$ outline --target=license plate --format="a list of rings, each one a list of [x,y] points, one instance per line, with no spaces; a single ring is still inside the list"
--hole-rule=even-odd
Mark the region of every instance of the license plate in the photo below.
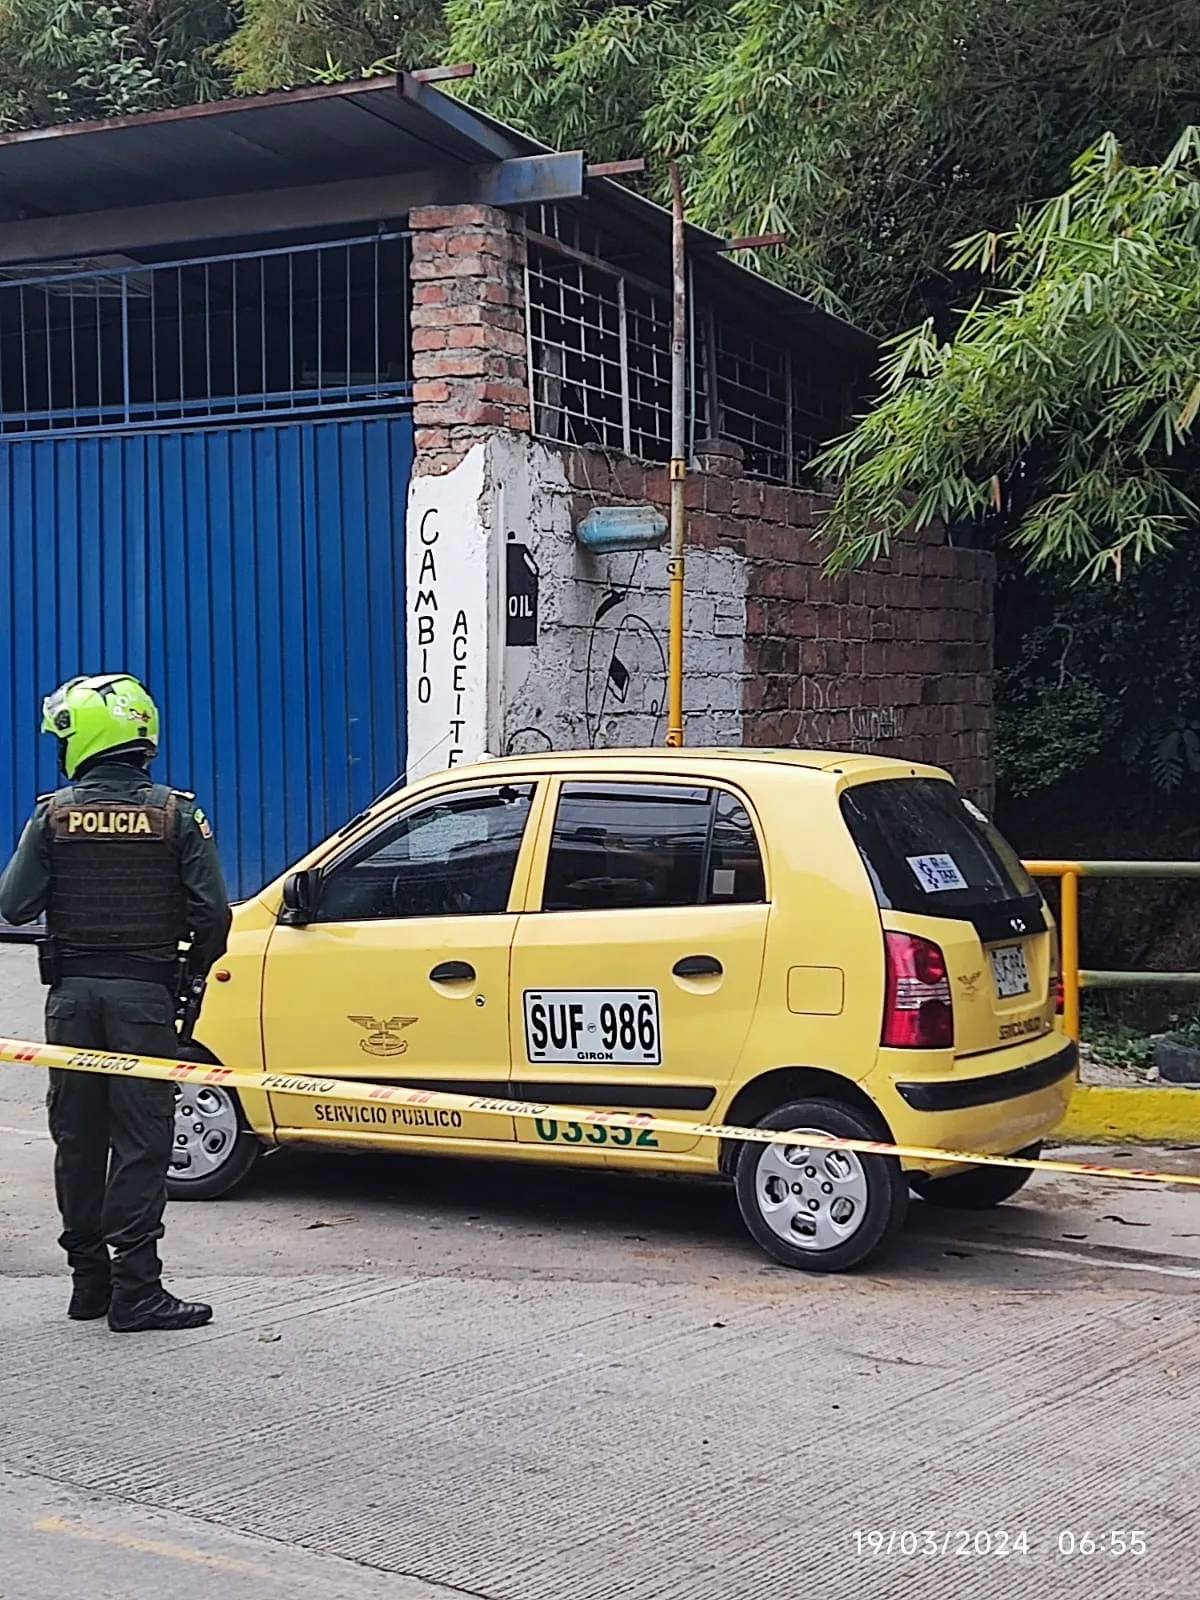
[[[1005,946],[989,951],[997,993],[1000,998],[1009,998],[1030,992],[1030,980],[1024,951],[1021,946]]]
[[[591,1062],[618,1065],[657,1066],[661,1064],[659,997],[655,990],[595,990],[524,991],[524,1016],[527,1058],[532,1063],[578,1064]]]

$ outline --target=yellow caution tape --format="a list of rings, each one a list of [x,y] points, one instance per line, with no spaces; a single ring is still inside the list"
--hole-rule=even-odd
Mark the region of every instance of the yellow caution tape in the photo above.
[[[570,1107],[301,1075],[256,1073],[234,1068],[0,1039],[0,1061],[58,1069],[303,1096],[319,1101],[356,1104],[388,1104],[498,1115],[524,1120],[557,1119],[576,1123],[761,1144],[796,1145],[796,1132],[718,1124],[700,1124],[644,1113]],[[804,1147],[901,1157],[913,1161],[989,1166],[1200,1187],[1200,1176],[1041,1158],[1033,1159],[839,1137],[803,1131]]]

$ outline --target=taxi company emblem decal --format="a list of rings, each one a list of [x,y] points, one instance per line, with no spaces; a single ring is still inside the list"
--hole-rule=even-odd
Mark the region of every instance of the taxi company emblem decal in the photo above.
[[[965,999],[975,999],[978,985],[982,972],[978,970],[969,974],[962,974],[958,975],[958,981],[963,987]]]
[[[367,1037],[359,1041],[360,1050],[375,1057],[386,1057],[402,1055],[408,1050],[408,1041],[400,1037],[400,1033],[418,1021],[417,1017],[395,1016],[384,1020],[365,1015],[351,1015],[348,1019],[367,1031]]]

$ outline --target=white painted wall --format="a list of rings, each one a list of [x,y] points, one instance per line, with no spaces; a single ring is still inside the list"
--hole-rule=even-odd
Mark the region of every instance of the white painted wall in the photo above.
[[[491,754],[662,744],[665,731],[667,616],[666,551],[594,557],[577,545],[572,526],[573,492],[554,449],[518,434],[496,432],[449,475],[414,479],[410,491],[407,558],[409,773],[412,777]],[[685,629],[687,742],[696,745],[741,744],[745,642],[746,562],[734,552],[693,550],[688,555]],[[511,537],[528,547],[539,571],[539,628],[536,646],[506,646],[504,622],[505,546]]]
[[[536,647],[506,646],[501,701],[504,750],[514,753],[547,749],[658,745],[664,741],[668,612],[665,550],[595,557],[575,540],[572,524],[573,492],[558,453],[537,441],[511,434],[495,436],[490,446],[498,534],[529,546],[540,573],[539,639]],[[740,744],[745,632],[745,563],[735,552],[697,550],[688,554],[685,626],[687,740],[691,745]]]
[[[491,747],[489,684],[494,669],[493,556],[481,508],[484,494],[486,445],[481,442],[451,473],[411,480],[406,520],[407,776],[411,779],[481,758]]]

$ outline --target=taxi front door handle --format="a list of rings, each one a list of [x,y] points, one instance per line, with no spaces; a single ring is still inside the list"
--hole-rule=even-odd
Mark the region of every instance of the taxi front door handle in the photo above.
[[[474,981],[476,977],[476,971],[469,963],[462,961],[448,961],[436,965],[429,974],[430,980],[435,983]]]
[[[723,972],[722,964],[717,958],[703,955],[696,955],[679,959],[672,969],[675,976],[683,978],[692,978],[706,976],[720,976]]]

